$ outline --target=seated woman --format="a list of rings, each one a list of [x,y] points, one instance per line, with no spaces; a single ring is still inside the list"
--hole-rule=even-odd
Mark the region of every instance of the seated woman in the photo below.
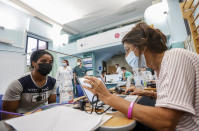
[[[149,96],[156,98],[156,102],[155,107],[141,105],[133,102],[130,102],[109,92],[101,81],[94,77],[84,77],[88,80],[85,81],[93,86],[91,87],[93,88],[83,87],[98,95],[99,99],[105,103],[126,114],[129,119],[133,119],[156,130],[161,131],[199,131],[199,75],[199,55],[188,51],[184,49],[175,49],[167,50],[166,42],[166,38],[163,33],[157,30],[152,28],[144,23],[139,23],[129,32],[125,36],[122,41],[127,55],[128,56],[127,63],[134,63],[130,61],[136,61],[141,59],[139,58],[145,58],[147,66],[152,69],[156,72],[156,83],[157,93],[151,93],[147,92]]]
[[[25,113],[29,112],[47,102],[52,103],[56,102],[56,90],[55,86],[56,80],[48,75],[52,69],[53,60],[53,56],[49,53],[46,51],[42,50],[38,50],[38,51],[33,52],[30,59],[31,63],[31,67],[34,69],[32,71],[24,76],[19,78],[11,83],[8,87],[3,97],[3,110],[10,112]],[[2,114],[3,119],[7,119],[12,118],[17,116],[12,115],[8,114]]]

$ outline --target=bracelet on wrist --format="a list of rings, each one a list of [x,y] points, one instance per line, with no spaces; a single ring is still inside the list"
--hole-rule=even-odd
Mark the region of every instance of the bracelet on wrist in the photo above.
[[[132,113],[134,105],[134,102],[131,102],[129,107],[128,110],[128,114],[127,115],[128,119],[132,119]]]

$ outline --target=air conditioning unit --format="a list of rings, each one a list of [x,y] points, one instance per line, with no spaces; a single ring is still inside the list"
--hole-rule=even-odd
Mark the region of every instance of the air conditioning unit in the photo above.
[[[12,43],[14,43],[10,40],[4,38],[0,38],[0,44],[3,44],[12,46]]]

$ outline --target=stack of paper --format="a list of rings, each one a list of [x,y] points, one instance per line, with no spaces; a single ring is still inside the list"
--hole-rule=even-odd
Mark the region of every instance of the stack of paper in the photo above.
[[[40,112],[25,116],[8,120],[5,122],[13,126],[16,130],[21,131],[90,131],[94,130],[100,126],[101,122],[106,122],[102,120],[103,115],[99,115],[89,114],[85,112],[68,107],[64,106],[58,106],[60,107],[55,107],[51,109],[49,109],[45,111]],[[107,118],[106,116],[106,121],[112,117]]]

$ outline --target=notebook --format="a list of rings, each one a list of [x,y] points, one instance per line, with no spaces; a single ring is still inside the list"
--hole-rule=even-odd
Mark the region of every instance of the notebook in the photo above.
[[[29,115],[11,119],[6,121],[5,122],[15,128],[16,130],[21,131],[92,131],[98,128],[101,124],[105,122],[111,118],[112,117],[107,115],[103,119],[104,115],[89,114],[85,112],[68,107],[64,106],[57,106],[59,107],[54,107],[54,108],[39,112]]]

